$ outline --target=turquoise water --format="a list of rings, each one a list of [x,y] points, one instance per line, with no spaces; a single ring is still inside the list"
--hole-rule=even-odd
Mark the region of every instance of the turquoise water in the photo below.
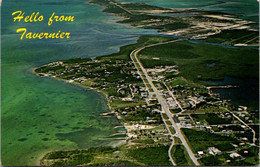
[[[113,127],[119,123],[114,117],[108,118],[100,117],[100,113],[109,111],[108,110],[104,96],[96,92],[92,91],[73,85],[47,78],[39,78],[31,72],[33,68],[53,61],[71,58],[82,57],[94,57],[117,52],[120,46],[135,42],[140,35],[149,34],[158,34],[152,30],[143,30],[124,25],[114,24],[118,19],[112,15],[101,13],[103,7],[87,4],[85,0],[75,0],[71,1],[65,0],[3,0],[2,9],[2,35],[1,39],[2,45],[2,83],[1,87],[2,101],[2,139],[1,143],[2,155],[2,163],[6,166],[15,166],[36,165],[39,158],[48,151],[61,149],[65,150],[79,148],[85,148],[95,146],[106,145],[112,142],[111,140],[98,140],[101,138],[106,138],[118,131]],[[16,28],[26,27],[28,31],[37,32],[56,32],[59,30],[71,32],[71,39],[61,40],[57,39],[53,40],[19,40],[20,34],[16,34]],[[44,22],[39,23],[13,23],[11,13],[17,10],[25,11],[29,15],[33,12],[38,11],[47,18]],[[187,0],[183,1],[171,0],[159,1],[146,0],[147,3],[177,7],[197,7],[215,5],[214,1],[193,1],[190,4]],[[47,26],[47,19],[54,11],[58,15],[75,15],[75,23],[55,23],[51,26]]]
[[[109,144],[115,140],[99,140],[105,138],[119,131],[113,127],[119,124],[115,117],[107,118],[101,117],[100,113],[109,111],[104,96],[94,91],[87,90],[78,86],[47,78],[40,78],[31,72],[33,68],[53,61],[78,57],[94,57],[111,53],[118,51],[119,46],[134,43],[139,35],[154,32],[132,28],[128,26],[113,23],[117,20],[114,16],[101,13],[102,7],[88,4],[84,1],[80,0],[69,1],[51,0],[10,0],[6,1],[4,0],[2,6],[2,84],[1,88],[2,98],[2,163],[6,166],[15,166],[36,165],[38,160],[43,154],[52,150],[85,148]],[[71,32],[71,38],[64,40],[19,40],[21,34],[16,34],[16,28],[26,27],[28,31],[37,32],[56,32],[59,30],[67,32]],[[17,10],[25,11],[29,15],[33,12],[38,11],[47,18],[44,22],[32,23],[13,23],[11,13]],[[75,23],[53,23],[52,27],[47,26],[47,19],[54,11],[57,14],[75,15]]]

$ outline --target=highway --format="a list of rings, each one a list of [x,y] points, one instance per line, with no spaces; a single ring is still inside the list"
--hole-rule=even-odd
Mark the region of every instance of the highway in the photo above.
[[[152,79],[148,74],[146,70],[141,63],[137,57],[138,53],[142,50],[146,48],[147,48],[159,45],[171,43],[175,42],[180,41],[180,39],[176,39],[178,40],[175,40],[164,42],[153,44],[139,48],[138,48],[134,50],[130,53],[130,57],[132,60],[136,68],[139,72],[140,74],[143,73],[148,82],[155,93],[156,96],[158,101],[161,105],[162,109],[162,112],[165,112],[169,118],[169,119],[173,126],[176,132],[175,136],[179,137],[183,145],[186,149],[191,159],[196,166],[200,165],[198,161],[188,144],[185,138],[181,132],[180,128],[178,127],[176,123],[173,119],[173,115],[170,111],[165,99],[163,97],[158,91],[156,87],[154,85],[152,81]],[[171,151],[172,146],[171,146],[169,152],[169,156],[172,160]],[[141,71],[140,72],[138,67],[140,67]],[[162,116],[162,118],[164,121],[165,122],[164,118]],[[169,132],[170,134],[172,133],[170,132]]]
[[[173,98],[174,100],[178,105],[181,110],[182,113],[184,111],[181,105],[172,92],[166,84],[164,81],[163,83],[167,89],[169,93]]]

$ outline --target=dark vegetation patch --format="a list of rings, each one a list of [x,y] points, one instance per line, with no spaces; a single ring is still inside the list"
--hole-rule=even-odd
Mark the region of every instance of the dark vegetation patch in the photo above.
[[[18,141],[22,142],[27,140],[27,138],[22,138],[18,139]]]
[[[42,138],[43,141],[48,141],[50,139],[46,138]]]
[[[183,127],[182,131],[188,140],[193,151],[194,152],[205,150],[207,150],[209,146],[210,147],[215,147],[221,150],[222,151],[229,151],[233,149],[232,143],[238,143],[238,140],[234,138],[217,134],[210,133],[210,132],[194,130],[195,129],[184,129]]]
[[[185,149],[183,145],[175,145],[174,147],[173,145],[172,151],[172,155],[175,163],[179,166],[188,166],[193,165],[193,164],[189,158],[189,156],[185,154],[187,154]]]
[[[156,147],[151,147],[141,148],[130,150],[128,152],[129,155],[134,158],[138,161],[147,164],[145,165],[156,166],[170,166],[171,164],[169,160],[168,153],[169,146],[158,146]]]

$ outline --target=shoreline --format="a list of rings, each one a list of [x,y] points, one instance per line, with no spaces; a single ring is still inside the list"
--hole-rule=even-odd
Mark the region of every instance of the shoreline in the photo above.
[[[124,128],[126,131],[126,139],[124,140],[118,140],[112,141],[107,145],[111,145],[113,147],[117,147],[123,145],[127,143],[127,139],[129,135],[128,132],[128,131],[124,124],[120,122],[120,118],[116,112],[114,111],[113,110],[110,104],[110,100],[108,99],[108,95],[104,92],[96,88],[89,87],[76,82],[70,82],[67,80],[66,80],[59,78],[55,77],[51,77],[47,75],[41,77],[40,75],[41,74],[34,71],[38,68],[40,67],[33,67],[30,71],[37,76],[41,78],[43,78],[47,77],[51,79],[56,79],[54,80],[65,82],[67,84],[71,84],[82,87],[90,91],[95,91],[99,93],[103,96],[105,97],[107,108],[108,106],[109,111],[101,114],[99,115],[106,114],[110,117],[111,117],[109,114],[112,114],[116,116],[112,116],[113,117],[114,117],[118,120],[120,125],[122,125],[119,127],[124,127]],[[39,161],[39,162],[37,161],[37,165],[40,165],[40,161],[44,158],[44,156],[51,152],[58,151],[60,150],[52,150],[45,153],[36,160],[40,160]],[[117,125],[113,128],[117,128],[119,125]],[[110,144],[113,143],[115,144]],[[41,67],[43,66],[39,66]],[[114,143],[115,142],[117,143]]]
[[[134,2],[130,2],[104,1],[97,1],[91,0],[86,3],[93,5],[92,4],[103,7],[102,12],[110,15],[114,15],[116,19],[112,23],[128,25],[131,27],[157,31],[156,32],[160,35],[172,35],[180,37],[183,37],[200,40],[206,40],[209,36],[214,43],[226,44],[226,41],[221,38],[219,42],[214,41],[214,38],[218,38],[219,35],[225,36],[227,33],[227,31],[243,31],[248,32],[259,31],[250,24],[257,24],[257,22],[250,20],[239,18],[238,15],[229,13],[212,11],[210,10],[203,11],[198,8],[172,8],[160,7],[146,4],[148,9],[139,9],[138,6],[141,3]],[[172,19],[181,26],[177,27],[172,25],[172,21],[165,23],[161,21],[167,18],[158,18],[154,15],[154,19],[151,14],[156,14],[160,15],[161,14],[169,14],[174,13],[180,14],[185,13],[197,13],[191,16],[193,20],[186,16],[181,17],[175,16],[160,16],[162,17],[166,17],[170,20]],[[246,42],[237,40],[232,43],[232,41],[228,41],[231,46],[258,46],[258,43],[252,42],[254,40],[251,39]],[[138,10],[133,10],[127,6],[123,6],[127,4],[129,5],[133,4],[137,5]],[[147,19],[139,20],[135,18],[139,15],[148,17]],[[119,8],[124,11],[118,12],[113,8]],[[162,28],[159,26],[164,26],[168,28]],[[153,7],[158,7],[159,9],[151,8]],[[175,18],[178,18],[176,22]],[[247,43],[250,41],[252,43]]]
[[[116,117],[119,121],[121,119],[117,117],[119,116],[116,114],[115,113],[117,112],[114,112],[110,104],[110,100],[108,99],[108,95],[104,92],[96,88],[89,87],[76,82],[70,82],[67,80],[62,79],[60,78],[47,76],[43,76],[43,77],[47,77],[53,79],[64,82],[68,84],[71,84],[79,86],[85,88],[89,90],[98,92],[98,93],[102,94],[103,97],[104,95],[107,102],[106,104],[109,109],[110,112],[101,113],[104,114],[110,114],[112,113],[116,115]],[[39,74],[35,72],[35,69],[40,67],[36,67],[32,69],[32,72],[35,74],[39,77],[42,77],[40,76],[39,75]]]

